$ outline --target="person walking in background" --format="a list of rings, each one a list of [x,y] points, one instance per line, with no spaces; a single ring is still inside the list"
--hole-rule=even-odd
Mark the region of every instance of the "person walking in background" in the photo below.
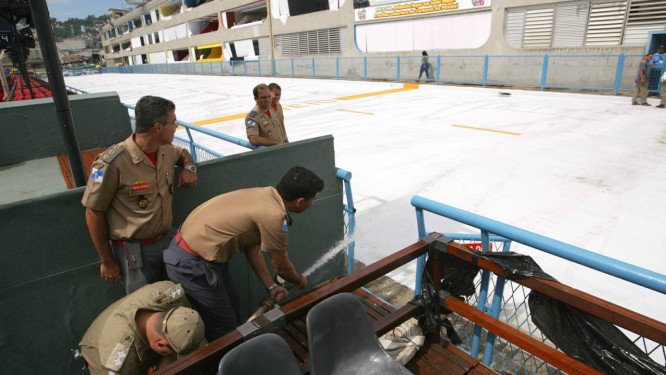
[[[637,99],[640,95],[641,105],[650,106],[647,102],[648,93],[648,89],[647,72],[648,62],[652,59],[652,54],[648,53],[640,61],[637,73],[635,80],[636,86],[632,98],[632,105],[638,105]]]
[[[419,75],[418,80],[420,80],[424,72],[425,72],[426,76],[426,79],[429,80],[430,78],[430,65],[428,61],[428,55],[426,51],[424,51],[426,50],[422,51],[422,63],[421,63]]]
[[[162,252],[169,244],[172,236],[172,203],[175,184],[185,187],[194,187],[197,181],[196,166],[188,151],[172,144],[177,125],[174,102],[160,97],[144,96],[137,103],[135,111],[136,119],[136,131],[125,140],[99,154],[92,165],[92,170],[81,201],[86,208],[85,217],[92,242],[100,258],[100,277],[109,282],[122,282],[128,294],[144,285],[164,279]],[[175,179],[175,164],[183,167],[178,180]]]
[[[278,124],[284,137],[284,143],[289,143],[286,131],[286,127],[284,121],[284,116],[283,109],[280,103],[281,95],[281,87],[276,83],[271,83],[268,85],[271,95],[271,107],[277,112]]]

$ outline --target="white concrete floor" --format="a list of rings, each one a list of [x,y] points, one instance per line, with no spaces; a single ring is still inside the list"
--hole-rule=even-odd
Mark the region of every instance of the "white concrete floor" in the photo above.
[[[629,97],[510,90],[511,96],[501,96],[498,89],[423,85],[416,89],[349,99],[342,97],[399,88],[403,84],[295,79],[274,79],[281,86],[286,125],[290,141],[331,134],[335,137],[336,165],[353,173],[352,186],[357,209],[356,258],[369,264],[418,240],[415,215],[409,199],[416,194],[664,274],[666,260],[666,110],[653,107],[631,106]],[[268,78],[107,74],[66,78],[67,85],[91,92],[117,91],[124,103],[134,104],[143,95],[159,95],[175,101],[179,120],[208,123],[206,127],[244,139],[245,133],[242,116],[254,106],[251,91],[255,84],[272,81]],[[665,296],[514,243],[512,250],[532,255],[545,271],[563,282],[662,321],[666,321]],[[426,221],[428,231],[475,233],[471,228],[428,214]],[[246,152],[243,148],[198,136],[197,141],[224,154]],[[399,281],[414,287],[414,265],[407,266],[391,275]],[[659,100],[649,99],[655,106]]]

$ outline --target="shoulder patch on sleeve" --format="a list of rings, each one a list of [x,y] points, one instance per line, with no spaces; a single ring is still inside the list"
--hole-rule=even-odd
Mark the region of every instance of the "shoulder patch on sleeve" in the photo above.
[[[249,113],[249,116],[257,116],[257,112],[253,110]]]
[[[249,118],[246,122],[246,128],[248,128],[256,126],[256,122],[254,120],[250,119]]]
[[[111,147],[110,147],[98,156],[98,159],[106,163],[110,163],[120,154],[125,150],[125,146],[119,145],[121,144],[117,144]]]
[[[122,341],[118,342],[110,353],[104,365],[104,367],[117,372],[122,368],[124,362],[127,357],[132,346],[134,339],[134,335],[128,334],[123,337]]]
[[[180,299],[184,297],[185,295],[184,291],[180,284],[176,284],[169,288],[160,292],[158,296],[156,297],[154,302],[158,304],[169,304]]]
[[[288,232],[288,228],[289,228],[287,219],[284,219],[281,229],[284,232]]]

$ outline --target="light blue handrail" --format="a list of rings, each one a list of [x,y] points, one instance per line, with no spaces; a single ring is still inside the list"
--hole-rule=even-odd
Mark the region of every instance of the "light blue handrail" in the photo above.
[[[421,215],[424,210],[480,229],[506,238],[585,266],[661,293],[666,294],[666,275],[661,274],[639,267],[562,242],[500,222],[425,198],[418,196],[413,196],[411,203]],[[425,228],[419,228],[419,234],[425,233]]]
[[[254,150],[260,148],[249,143],[249,141],[241,139],[219,132],[195,125],[178,119],[177,124],[187,129],[189,135],[189,130],[191,130],[217,138],[249,149]],[[135,111],[135,105],[123,103],[122,104],[124,107]],[[194,145],[194,142],[191,143]]]
[[[348,171],[338,168],[336,171],[336,176],[344,182],[344,190],[346,199],[346,203],[343,208],[348,214],[348,226],[347,237],[351,239],[351,240],[347,246],[347,273],[352,275],[353,270],[355,251],[355,242],[353,239],[355,227],[355,214],[356,210],[354,204],[350,181],[352,177],[352,173]]]

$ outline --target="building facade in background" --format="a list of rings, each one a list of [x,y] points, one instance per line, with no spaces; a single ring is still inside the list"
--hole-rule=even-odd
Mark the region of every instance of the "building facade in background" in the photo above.
[[[110,22],[101,28],[101,36],[107,66],[290,58],[295,57],[415,55],[426,49],[431,55],[594,54],[640,53],[656,50],[659,45],[666,44],[666,0],[580,0],[576,1],[528,0],[433,0],[407,1],[385,0],[153,0],[133,2],[136,8],[130,12],[111,10]]]

